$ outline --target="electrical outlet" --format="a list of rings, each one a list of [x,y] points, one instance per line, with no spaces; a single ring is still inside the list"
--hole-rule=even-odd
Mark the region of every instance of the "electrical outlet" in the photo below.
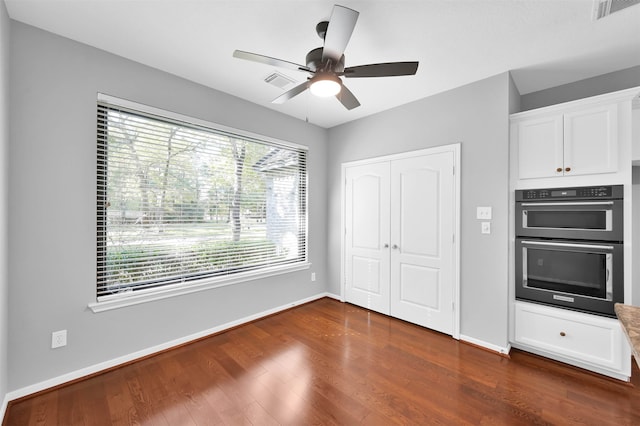
[[[316,281],[316,274],[317,273],[313,272],[311,274],[311,281],[314,282]]]
[[[51,346],[53,349],[61,347],[66,346],[67,342],[67,330],[62,330],[58,331],[52,332],[52,337]]]
[[[490,207],[477,207],[477,216],[476,214],[477,219],[486,220],[491,220],[492,218],[492,208]]]

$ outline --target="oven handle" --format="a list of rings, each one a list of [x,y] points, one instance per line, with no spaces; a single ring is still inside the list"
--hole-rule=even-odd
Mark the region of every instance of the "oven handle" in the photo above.
[[[547,207],[548,206],[609,206],[614,205],[614,201],[608,201],[604,202],[539,202],[541,203],[535,202],[523,202],[519,204],[524,207],[539,206]]]
[[[611,275],[611,271],[613,266],[612,263],[612,257],[609,253],[606,256],[606,278],[605,282],[606,300],[613,300],[613,284]]]
[[[544,246],[566,247],[571,248],[580,248],[599,249],[612,250],[615,248],[612,246],[601,245],[579,244],[566,243],[550,242],[544,242],[523,240],[521,242],[522,244]]]

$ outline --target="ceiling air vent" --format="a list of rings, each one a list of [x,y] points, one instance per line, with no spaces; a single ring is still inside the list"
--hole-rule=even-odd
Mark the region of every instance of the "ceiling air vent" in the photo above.
[[[265,78],[264,81],[281,89],[284,89],[293,84],[297,82],[296,81],[287,76],[277,72],[274,72]]]
[[[628,7],[635,5],[640,4],[640,0],[594,0],[593,20],[601,19],[611,14],[619,11]]]

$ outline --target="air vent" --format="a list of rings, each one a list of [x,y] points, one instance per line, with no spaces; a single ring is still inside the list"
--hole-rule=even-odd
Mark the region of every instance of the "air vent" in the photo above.
[[[593,20],[601,19],[611,14],[619,11],[628,7],[635,5],[640,4],[640,0],[594,0]]]
[[[278,72],[274,72],[265,78],[264,81],[281,89],[284,89],[293,84],[297,82],[289,77],[282,74]]]

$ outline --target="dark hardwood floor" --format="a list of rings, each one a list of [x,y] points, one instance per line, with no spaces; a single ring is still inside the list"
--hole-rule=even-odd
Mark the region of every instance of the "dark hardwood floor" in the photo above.
[[[455,340],[442,334],[330,299],[322,299],[84,380],[11,403],[4,421],[4,425],[251,425],[359,424],[376,425],[407,424],[415,425],[450,424],[522,425],[539,424],[640,425],[640,373],[634,364],[632,384],[619,382],[513,349],[510,359]]]

